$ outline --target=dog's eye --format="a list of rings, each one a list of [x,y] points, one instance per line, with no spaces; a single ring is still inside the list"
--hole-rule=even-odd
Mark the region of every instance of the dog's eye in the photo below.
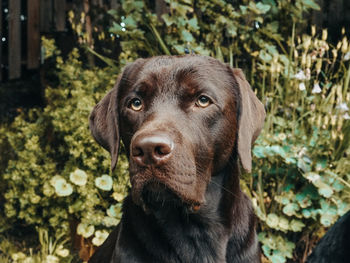
[[[209,98],[206,96],[203,95],[199,97],[196,102],[196,105],[200,107],[204,108],[209,106],[211,102],[210,98]]]
[[[142,104],[141,100],[137,98],[133,98],[135,99],[132,99],[129,105],[130,108],[135,111],[139,111],[141,110],[143,105]]]

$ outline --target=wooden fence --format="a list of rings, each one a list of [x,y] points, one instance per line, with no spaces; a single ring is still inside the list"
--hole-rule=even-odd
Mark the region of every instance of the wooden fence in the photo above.
[[[66,19],[66,0],[4,0],[0,0],[0,5],[2,8],[0,19],[1,39],[0,43],[8,43],[5,45],[0,44],[0,62],[2,66],[8,66],[4,69],[0,70],[0,81],[4,79],[15,79],[21,77],[21,72],[24,68],[30,70],[39,68],[40,64],[40,35],[52,31],[64,31]],[[8,76],[4,76],[3,72],[8,72]],[[5,15],[7,19],[2,18]]]
[[[57,32],[63,32],[66,30],[67,20],[66,15],[68,10],[74,8],[82,11],[86,11],[86,6],[93,5],[103,7],[107,9],[116,7],[120,1],[118,0],[0,0],[0,5],[1,9],[0,16],[0,82],[6,80],[16,79],[22,76],[23,71],[37,69],[40,67],[40,37],[44,34],[51,34]],[[320,27],[328,27],[332,30],[338,30],[342,26],[347,27],[348,32],[350,29],[350,0],[317,0],[321,7],[321,11],[313,13],[311,17],[312,22]],[[164,0],[154,0],[157,7],[164,6]]]
[[[0,15],[0,81],[15,79],[22,77],[23,71],[37,69],[40,67],[40,52],[41,54],[40,40],[41,36],[48,34],[50,35],[66,31],[67,19],[67,11],[74,8],[83,11],[85,3],[89,4],[90,2],[96,6],[103,6],[107,1],[110,9],[118,0],[110,0],[106,1],[100,0],[0,0],[0,6],[1,10]]]

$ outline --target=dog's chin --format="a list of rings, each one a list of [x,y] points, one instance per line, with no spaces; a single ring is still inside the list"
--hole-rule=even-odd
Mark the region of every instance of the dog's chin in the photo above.
[[[204,192],[198,191],[198,187],[195,180],[193,179],[195,176],[187,177],[186,180],[180,181],[178,177],[177,180],[172,180],[170,175],[165,177],[163,174],[152,171],[147,171],[143,173],[130,173],[131,186],[131,193],[134,204],[141,206],[146,211],[168,211],[180,208],[190,208],[194,207],[199,208],[205,201],[204,195],[205,187],[202,187]]]
[[[180,197],[172,191],[165,185],[161,183],[155,182],[150,182],[145,185],[142,191],[141,197],[141,201],[144,207],[144,209],[153,211],[170,210],[185,206],[186,204],[182,201]]]

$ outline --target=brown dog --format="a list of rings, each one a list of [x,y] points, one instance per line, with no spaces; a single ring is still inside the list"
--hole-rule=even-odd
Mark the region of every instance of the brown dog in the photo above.
[[[233,69],[215,59],[201,56],[190,55],[177,57],[165,56],[146,59],[139,59],[125,68],[114,87],[95,107],[90,117],[90,127],[93,135],[97,142],[110,152],[112,160],[112,168],[116,166],[119,148],[119,139],[123,141],[130,164],[131,193],[125,200],[123,206],[123,216],[120,223],[104,243],[91,258],[90,262],[201,262],[260,262],[260,255],[255,228],[255,219],[251,203],[239,186],[239,159],[245,171],[251,171],[251,148],[263,125],[265,114],[264,107],[254,94],[240,69]]]

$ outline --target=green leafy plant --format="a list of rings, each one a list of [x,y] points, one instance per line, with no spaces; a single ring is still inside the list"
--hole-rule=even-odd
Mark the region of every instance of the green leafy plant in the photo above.
[[[110,164],[108,153],[101,149],[94,141],[88,128],[88,116],[92,108],[113,85],[115,72],[104,69],[83,69],[77,50],[73,50],[68,59],[63,61],[54,45],[46,45],[46,51],[52,54],[56,53],[57,76],[60,84],[55,87],[47,87],[46,92],[47,106],[43,109],[33,109],[26,113],[21,114],[7,127],[2,127],[6,132],[1,137],[0,144],[10,148],[13,156],[1,174],[1,181],[6,185],[4,197],[6,201],[4,207],[3,216],[6,220],[2,230],[7,231],[15,221],[24,227],[32,227],[36,226],[57,238],[75,233],[85,238],[88,243],[99,246],[106,237],[105,232],[113,226],[117,225],[121,216],[121,202],[127,193],[128,183],[126,158],[122,155],[114,176],[110,172]],[[51,42],[45,39],[46,43]],[[72,228],[76,223],[77,227]]]

